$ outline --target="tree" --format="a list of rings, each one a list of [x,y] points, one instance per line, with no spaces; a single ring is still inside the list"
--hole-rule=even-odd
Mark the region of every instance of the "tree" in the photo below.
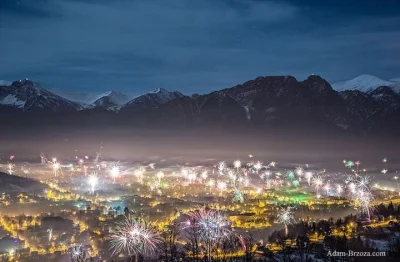
[[[244,245],[245,256],[244,257],[244,261],[249,262],[253,260],[256,250],[256,246],[255,248],[256,243],[254,239],[251,234],[249,236],[243,239]]]
[[[310,241],[308,237],[306,236],[298,236],[296,239],[296,243],[301,261],[307,261],[308,257],[307,258],[307,254],[309,254],[310,248]]]
[[[389,256],[393,258],[398,259],[400,258],[400,239],[397,237],[391,237],[389,240],[388,246]]]
[[[394,215],[395,213],[394,207],[392,202],[390,202],[387,209],[389,215]]]
[[[173,221],[166,225],[160,235],[161,240],[160,249],[161,253],[165,258],[164,262],[170,262],[175,261],[178,255],[178,251],[177,242],[179,236],[180,230],[179,223],[174,221]]]
[[[129,215],[129,208],[127,207],[124,208],[124,213],[127,218]]]
[[[200,238],[199,240],[200,234],[199,229],[195,227],[189,227],[185,230],[187,241],[187,243],[186,248],[190,254],[195,259],[192,261],[196,262],[200,261],[199,257],[200,253]]]

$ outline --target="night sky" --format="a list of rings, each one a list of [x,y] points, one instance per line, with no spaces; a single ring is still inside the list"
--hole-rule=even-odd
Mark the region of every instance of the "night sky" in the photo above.
[[[0,79],[11,80],[29,78],[51,88],[64,88],[73,91],[93,92],[114,89],[130,94],[138,94],[158,88],[181,91],[188,94],[196,92],[203,93],[232,86],[262,75],[292,75],[301,80],[312,74],[318,74],[332,82],[352,78],[362,74],[372,74],[382,78],[400,78],[400,0],[310,0],[306,1],[214,0],[0,0]]]

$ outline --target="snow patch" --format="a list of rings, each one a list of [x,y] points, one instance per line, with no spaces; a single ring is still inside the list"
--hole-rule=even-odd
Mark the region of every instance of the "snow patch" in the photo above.
[[[375,76],[371,75],[362,75],[353,79],[346,81],[339,82],[332,85],[333,89],[337,91],[354,90],[358,90],[364,92],[370,92],[381,86],[387,86],[392,88],[394,92],[399,93],[400,93],[400,83],[399,81],[387,80],[381,79]]]
[[[85,108],[90,108],[95,107],[94,103],[102,104],[100,99],[104,99],[108,97],[110,102],[111,102],[118,108],[128,102],[132,98],[124,94],[113,91],[108,91],[101,93],[71,93],[64,90],[58,89],[50,89],[51,92],[68,100],[75,102],[79,104]],[[111,110],[115,110],[114,106]]]
[[[246,116],[247,120],[251,120],[251,114],[249,106],[244,106],[244,108],[246,112]]]
[[[0,104],[5,105],[10,105],[22,108],[25,104],[25,101],[20,100],[14,95],[10,94],[3,98],[0,102]]]
[[[347,124],[346,124],[339,123],[335,125],[345,130],[346,130],[351,126]]]

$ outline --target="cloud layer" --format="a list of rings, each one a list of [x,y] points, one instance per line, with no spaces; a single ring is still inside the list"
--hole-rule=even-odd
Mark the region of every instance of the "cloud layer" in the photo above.
[[[234,85],[260,75],[274,75],[291,74],[301,79],[313,73],[322,75],[332,81],[342,80],[366,73],[388,78],[400,76],[400,54],[400,16],[392,10],[400,7],[396,2],[388,0],[383,8],[378,1],[346,1],[348,5],[337,5],[337,1],[307,1],[205,0],[199,1],[177,0],[34,0],[1,0],[0,5],[0,79],[14,80],[27,77],[52,87],[83,91],[115,89],[132,94],[139,94],[159,87],[191,93],[195,92],[202,93]]]

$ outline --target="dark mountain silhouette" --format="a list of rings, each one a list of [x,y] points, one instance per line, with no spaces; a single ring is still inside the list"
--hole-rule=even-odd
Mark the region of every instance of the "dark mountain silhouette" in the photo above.
[[[41,123],[54,124],[68,124],[91,125],[96,124],[123,125],[141,127],[210,128],[223,126],[233,128],[268,128],[283,127],[294,131],[298,129],[331,130],[362,133],[381,132],[397,132],[400,128],[400,96],[393,87],[381,86],[362,92],[352,85],[352,90],[335,91],[328,82],[319,76],[313,75],[302,81],[297,81],[293,76],[275,76],[259,77],[236,86],[207,94],[186,96],[178,92],[170,92],[164,89],[160,89],[134,98],[120,107],[111,100],[118,95],[105,96],[89,107],[85,107],[56,95],[34,83],[28,80],[17,81],[10,86],[0,86],[0,113],[11,125],[28,123],[32,125]]]

